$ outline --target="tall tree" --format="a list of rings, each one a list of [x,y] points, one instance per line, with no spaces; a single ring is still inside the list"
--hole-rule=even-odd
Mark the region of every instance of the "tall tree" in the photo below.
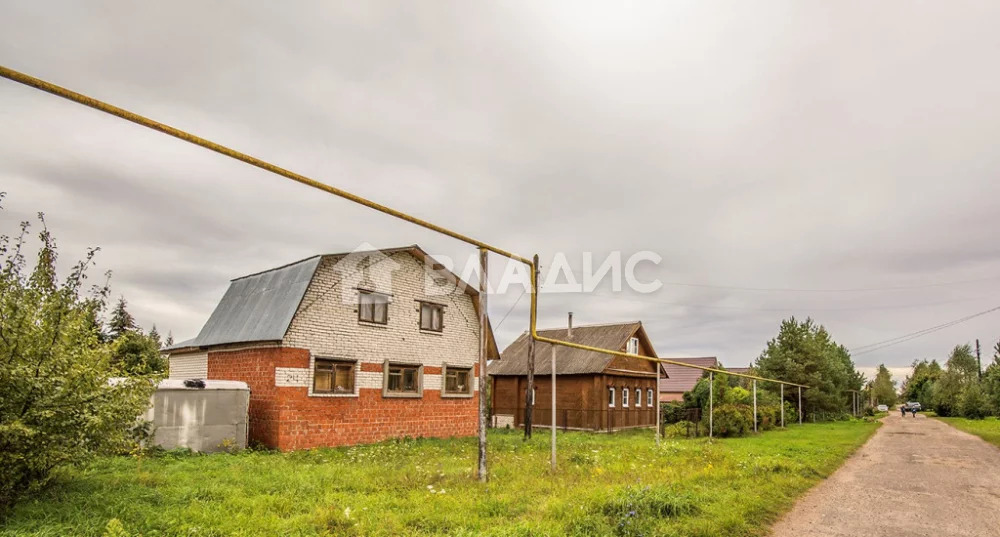
[[[875,377],[871,384],[872,396],[877,404],[883,404],[890,405],[896,401],[897,397],[895,386],[890,372],[884,364],[880,364]]]
[[[778,335],[767,343],[764,350],[755,362],[755,366],[762,376],[779,379],[810,386],[808,390],[803,390],[803,412],[846,412],[846,390],[861,390],[865,380],[863,375],[857,371],[847,349],[833,340],[825,328],[809,318],[801,322],[792,317],[781,322]],[[795,391],[786,390],[786,399],[794,402],[796,395]],[[767,384],[766,389],[777,392],[777,387]]]
[[[61,283],[57,279],[55,241],[45,227],[43,215],[38,214],[43,230],[39,233],[40,247],[34,268],[29,268],[22,251],[30,223],[22,223],[20,236],[12,242],[8,236],[0,236],[0,352],[0,455],[0,514],[23,494],[43,484],[55,468],[79,462],[98,454],[110,453],[134,445],[130,432],[149,403],[153,387],[152,379],[139,377],[113,383],[108,379],[116,374],[110,363],[110,348],[98,338],[94,321],[105,306],[107,288],[99,288],[91,296],[83,292],[87,269],[91,266],[96,250],[91,250],[82,261],[74,265],[67,279]]]
[[[134,319],[131,314],[127,311],[127,303],[124,297],[121,295],[112,312],[109,324],[109,334],[111,339],[115,340],[128,332],[134,331],[137,327]]]
[[[148,335],[148,337],[156,343],[157,348],[162,347],[162,343],[161,338],[154,323]]]
[[[172,331],[168,331],[168,334],[164,344],[165,347],[169,347],[173,345],[174,343],[174,339],[172,335]]]

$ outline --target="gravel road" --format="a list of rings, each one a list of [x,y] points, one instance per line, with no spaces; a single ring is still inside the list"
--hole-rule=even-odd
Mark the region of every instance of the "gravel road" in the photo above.
[[[976,437],[924,416],[902,418],[898,413],[892,413],[875,435],[829,478],[806,494],[772,530],[772,537],[815,537],[846,536],[885,537],[979,537],[1000,536],[1000,450]]]

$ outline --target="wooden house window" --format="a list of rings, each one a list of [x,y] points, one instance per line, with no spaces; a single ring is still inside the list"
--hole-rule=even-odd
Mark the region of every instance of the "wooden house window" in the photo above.
[[[613,386],[608,388],[609,396],[609,402],[608,406],[611,407],[615,407],[615,404],[616,390]]]
[[[641,389],[636,387],[635,392],[635,406],[638,408],[642,407],[642,398]]]
[[[444,395],[472,395],[472,372],[471,368],[452,367],[445,365],[443,369],[444,383]]]
[[[648,407],[652,407],[654,403],[654,390],[650,388],[651,389],[647,389],[647,405]]]
[[[426,302],[420,302],[420,329],[435,332],[443,332],[443,321],[444,305]]]
[[[629,389],[624,387],[622,389],[622,407],[625,408],[629,407]]]
[[[388,316],[387,316],[389,297],[385,294],[368,291],[360,291],[359,295],[358,316],[360,321],[378,324],[387,324]]]
[[[313,387],[313,393],[322,394],[353,394],[355,381],[355,362],[316,358],[314,364]]]
[[[422,393],[422,366],[410,364],[395,364],[386,362],[383,368],[384,376],[383,396],[390,397],[420,397]]]
[[[629,339],[626,349],[626,352],[630,354],[638,354],[639,348],[639,340],[636,336]]]

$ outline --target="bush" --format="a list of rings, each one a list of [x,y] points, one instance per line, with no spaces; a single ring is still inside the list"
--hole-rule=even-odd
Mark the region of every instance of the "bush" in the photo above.
[[[963,391],[959,401],[958,410],[963,417],[970,419],[981,419],[989,415],[989,401],[978,382],[971,382]]]
[[[23,222],[20,235],[12,244],[7,236],[0,237],[0,250],[5,256],[0,273],[0,360],[4,364],[0,371],[0,516],[23,494],[45,483],[55,468],[82,461],[95,454],[120,452],[135,445],[131,432],[137,423],[137,417],[147,408],[154,385],[151,377],[137,377],[116,382],[109,381],[114,374],[109,345],[101,342],[98,315],[105,303],[107,288],[98,288],[87,298],[80,291],[95,252],[90,251],[84,261],[76,264],[64,284],[56,281],[56,245],[44,226],[36,266],[29,271],[21,251],[29,224]]]
[[[661,404],[661,422],[666,425],[678,423],[687,420],[687,409],[682,402],[669,402]]]
[[[713,421],[714,429],[714,435],[722,437],[732,437],[743,436],[753,431],[753,414],[752,407],[746,405],[724,404],[714,408],[714,417]],[[707,413],[705,419],[707,425]]]

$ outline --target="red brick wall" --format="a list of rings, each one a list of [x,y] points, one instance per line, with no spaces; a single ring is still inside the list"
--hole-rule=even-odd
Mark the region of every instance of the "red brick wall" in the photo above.
[[[285,390],[275,386],[275,367],[309,367],[309,350],[282,347],[252,348],[243,350],[210,352],[208,356],[208,379],[234,380],[246,382],[251,390],[249,414],[249,442],[262,444],[271,447],[279,447],[281,399],[280,390]]]
[[[424,390],[422,398],[384,398],[380,389],[359,389],[359,397],[310,397],[306,387],[275,387],[275,367],[309,367],[309,350],[283,347],[211,352],[208,359],[208,378],[245,381],[251,388],[250,415],[250,441],[285,450],[370,443],[396,437],[446,437],[475,435],[477,426],[478,392],[471,398],[441,398],[438,390]],[[440,373],[439,368],[425,368],[425,374]],[[372,364],[361,364],[367,371]]]

